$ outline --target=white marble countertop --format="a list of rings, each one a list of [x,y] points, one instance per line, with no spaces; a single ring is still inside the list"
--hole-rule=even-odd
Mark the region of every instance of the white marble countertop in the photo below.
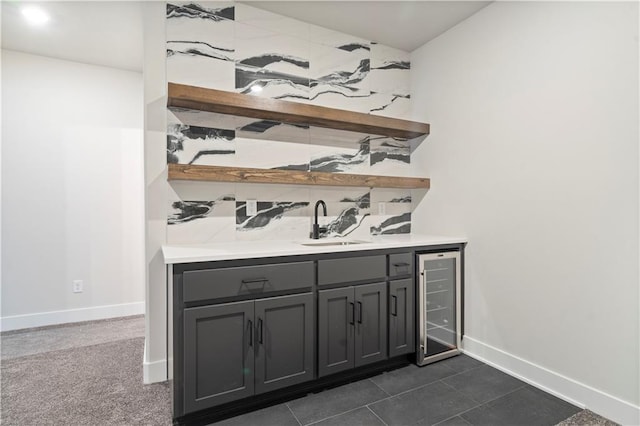
[[[315,254],[383,249],[463,243],[467,242],[466,237],[454,237],[416,234],[404,234],[400,235],[393,235],[377,236],[361,244],[308,246],[302,244],[309,243],[340,241],[353,241],[347,238],[339,239],[305,240],[293,241],[269,241],[265,240],[201,244],[169,245],[163,245],[162,248],[165,264],[175,264],[197,262],[229,260]]]

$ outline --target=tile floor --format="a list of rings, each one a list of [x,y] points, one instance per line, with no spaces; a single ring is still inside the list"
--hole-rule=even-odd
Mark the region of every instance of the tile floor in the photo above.
[[[219,425],[344,425],[352,426],[401,425],[439,425],[443,426],[472,425],[512,426],[517,425],[554,425],[582,410],[465,355],[461,355],[423,367],[412,365],[363,380],[325,391],[217,423]]]

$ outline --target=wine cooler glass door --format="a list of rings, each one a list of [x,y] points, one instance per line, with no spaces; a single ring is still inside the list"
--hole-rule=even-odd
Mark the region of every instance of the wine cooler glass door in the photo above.
[[[454,355],[459,353],[460,335],[460,252],[445,252],[444,253],[426,254],[419,256],[420,279],[419,304],[420,328],[420,341],[418,351],[418,364],[425,364]]]

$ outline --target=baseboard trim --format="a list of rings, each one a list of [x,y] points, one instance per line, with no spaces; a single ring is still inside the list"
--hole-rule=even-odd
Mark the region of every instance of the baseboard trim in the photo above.
[[[143,372],[143,383],[148,384],[160,382],[163,382],[167,380],[167,360],[162,360],[150,362],[147,361],[147,350],[146,339],[145,341],[144,349]]]
[[[466,355],[479,360],[521,380],[582,408],[586,408],[598,414],[623,425],[640,425],[640,407],[555,372],[468,336],[464,336],[463,343],[463,350]]]
[[[6,331],[61,324],[104,319],[145,314],[145,302],[135,302],[123,304],[98,306],[83,308],[21,315],[2,317],[0,320],[0,331]]]

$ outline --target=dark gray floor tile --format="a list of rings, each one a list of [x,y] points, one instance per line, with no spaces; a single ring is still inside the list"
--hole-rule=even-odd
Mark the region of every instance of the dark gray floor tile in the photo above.
[[[419,421],[426,425],[432,425],[463,412],[477,405],[475,401],[439,381],[411,391],[372,404],[368,407],[388,425],[405,425],[414,424]]]
[[[463,354],[462,354],[438,362],[454,370],[459,373],[475,368],[485,365],[485,364],[475,359]]]
[[[214,424],[218,426],[299,426],[299,424],[285,403],[274,406],[270,407],[242,415],[234,417]]]
[[[391,395],[395,395],[401,392],[407,391],[436,381],[449,376],[456,374],[456,372],[441,362],[438,362],[421,367],[415,365],[411,365],[373,377],[372,380],[385,391]]]
[[[460,416],[456,416],[454,417],[446,420],[436,424],[436,425],[433,426],[470,426],[470,423],[465,420],[461,417]],[[417,425],[421,425],[423,423],[418,422]]]
[[[297,418],[303,425],[315,422],[368,404],[379,400],[389,396],[370,380],[366,379],[336,388],[310,395],[300,399],[289,402],[289,406]]]
[[[526,426],[533,425],[537,426],[554,425],[580,411],[578,407],[572,405],[551,395],[527,385],[526,386],[509,394],[462,414],[462,417],[473,425],[508,426]]]
[[[384,426],[384,423],[370,410],[366,407],[362,407],[357,409],[322,421],[314,424],[313,426]]]
[[[442,381],[451,386],[480,403],[484,403],[514,391],[525,385],[525,383],[502,372],[490,366],[485,365],[445,379]]]

